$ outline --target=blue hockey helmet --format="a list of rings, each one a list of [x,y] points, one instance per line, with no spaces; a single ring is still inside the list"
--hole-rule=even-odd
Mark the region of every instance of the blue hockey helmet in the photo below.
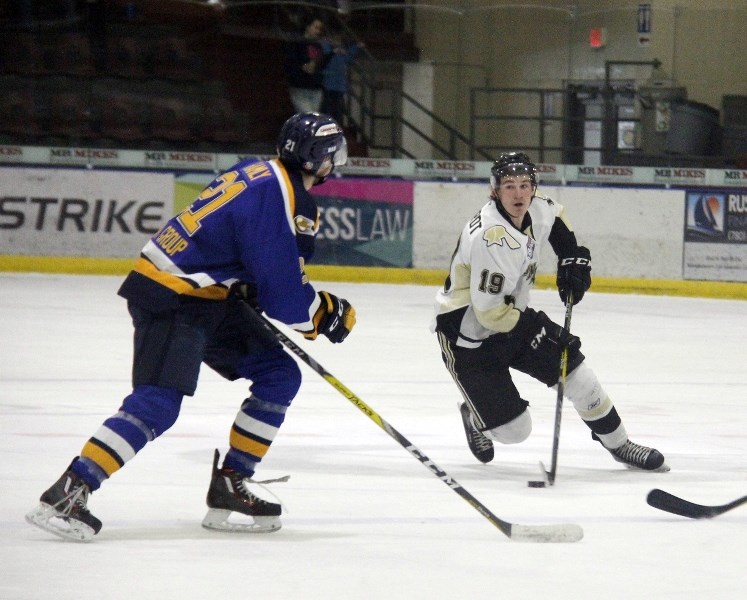
[[[520,152],[509,152],[500,155],[491,168],[491,188],[497,188],[500,184],[501,178],[509,176],[522,175],[528,175],[534,187],[537,185],[536,166],[527,154]]]
[[[310,112],[308,113],[298,113],[289,118],[281,128],[277,143],[277,153],[280,159],[287,168],[298,170],[315,176],[327,160],[332,167],[344,165],[347,160],[347,143],[342,129],[334,119],[325,114]]]

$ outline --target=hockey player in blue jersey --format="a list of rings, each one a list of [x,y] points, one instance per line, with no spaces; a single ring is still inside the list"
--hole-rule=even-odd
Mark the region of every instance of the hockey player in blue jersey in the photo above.
[[[177,419],[183,397],[194,395],[202,362],[229,380],[250,379],[250,396],[244,400],[230,430],[229,448],[219,469],[219,451],[214,452],[212,476],[207,497],[208,510],[202,526],[218,530],[273,531],[280,528],[281,505],[258,498],[246,485],[274,439],[301,384],[300,368],[279,343],[257,326],[256,307],[313,340],[322,334],[335,344],[343,341],[355,325],[355,311],[349,302],[325,291],[316,291],[305,274],[304,265],[312,256],[320,216],[309,190],[346,161],[348,148],[341,128],[332,118],[318,113],[299,113],[288,119],[279,133],[276,160],[244,160],[214,179],[188,208],[170,220],[145,246],[118,293],[126,299],[134,327],[133,388],[117,412],[103,422],[57,482],[41,495],[39,506],[26,514],[27,521],[64,538],[88,542],[101,528],[101,522],[87,508],[88,495],[135,456],[148,443],[169,429]],[[228,520],[232,512],[247,516],[238,522]]]

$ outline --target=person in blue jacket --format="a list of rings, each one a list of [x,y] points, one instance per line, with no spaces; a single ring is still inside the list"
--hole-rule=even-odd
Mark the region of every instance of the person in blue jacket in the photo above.
[[[322,112],[331,116],[341,124],[344,112],[345,98],[348,91],[349,75],[348,71],[349,65],[365,45],[361,42],[353,41],[338,43],[329,38],[325,38],[322,42],[322,48],[325,58],[325,65],[322,71],[322,87],[323,91],[321,108]]]
[[[301,384],[300,368],[274,336],[269,336],[256,311],[260,310],[312,340],[323,334],[333,343],[343,342],[355,324],[355,311],[349,302],[325,291],[315,291],[303,268],[314,252],[314,239],[319,227],[319,212],[309,190],[346,162],[348,145],[337,121],[320,113],[297,113],[287,120],[279,133],[276,160],[245,159],[215,178],[188,208],[168,221],[147,243],[118,291],[127,301],[134,328],[133,389],[116,412],[101,424],[57,482],[42,494],[39,505],[25,516],[28,522],[64,538],[88,542],[103,525],[87,508],[88,495],[175,423],[184,397],[194,395],[202,362],[229,380],[250,379],[250,396],[243,401],[230,430],[229,449],[219,469],[219,451],[214,452],[212,477],[207,497],[208,511],[202,525],[211,529],[254,532],[279,530],[281,505],[261,499],[246,486],[271,445]],[[240,522],[228,521],[232,513],[239,513]]]

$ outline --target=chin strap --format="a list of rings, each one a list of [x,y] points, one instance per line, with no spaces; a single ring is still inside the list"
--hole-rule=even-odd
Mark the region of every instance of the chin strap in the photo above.
[[[333,174],[334,170],[334,164],[333,164],[328,174],[322,177],[318,176],[319,175],[314,174],[315,179],[315,183],[313,183],[313,186],[319,185],[323,183]]]

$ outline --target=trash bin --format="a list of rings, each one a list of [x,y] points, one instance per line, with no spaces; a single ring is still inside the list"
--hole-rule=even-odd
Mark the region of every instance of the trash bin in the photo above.
[[[719,151],[720,139],[720,114],[718,110],[705,104],[692,101],[672,105],[670,126],[666,139],[666,152],[677,154],[700,156],[713,155]]]
[[[747,156],[747,126],[742,126],[732,125],[730,126],[725,126],[723,130],[723,144],[722,148],[724,157],[742,157]]]
[[[661,155],[666,151],[666,140],[670,125],[671,115],[671,105],[683,102],[687,99],[687,91],[685,87],[673,85],[669,82],[661,83],[657,81],[650,85],[640,87],[638,93],[641,109],[640,125],[641,129],[641,148],[644,154],[651,155]]]
[[[726,128],[732,126],[738,126],[742,127],[747,126],[747,96],[743,95],[724,95],[722,98],[722,106],[723,126]]]

